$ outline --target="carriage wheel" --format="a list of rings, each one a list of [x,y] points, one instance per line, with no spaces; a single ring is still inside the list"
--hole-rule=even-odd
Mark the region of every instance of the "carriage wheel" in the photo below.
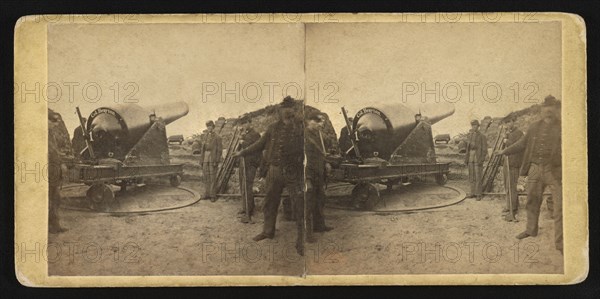
[[[178,174],[177,174],[170,177],[170,182],[171,186],[176,187],[178,187],[180,184],[182,180],[181,176]]]
[[[115,197],[114,193],[110,187],[106,184],[94,184],[87,191],[86,195],[89,205],[92,210],[105,212],[109,211],[111,206],[115,201]]]
[[[372,210],[379,202],[380,198],[380,194],[378,188],[374,184],[368,183],[359,183],[353,188],[352,193],[352,202],[354,207],[359,209],[368,210]]]
[[[445,174],[437,174],[435,177],[436,183],[439,185],[445,185],[448,180],[447,175]]]

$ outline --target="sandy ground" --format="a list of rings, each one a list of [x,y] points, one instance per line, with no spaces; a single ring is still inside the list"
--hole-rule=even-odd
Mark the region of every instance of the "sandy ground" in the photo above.
[[[440,209],[407,213],[369,213],[329,208],[325,209],[326,223],[335,229],[329,232],[316,234],[317,242],[307,245],[305,258],[298,256],[294,248],[296,233],[295,224],[279,218],[275,239],[255,242],[250,239],[262,229],[262,213],[254,217],[255,224],[241,224],[236,214],[240,207],[240,200],[222,198],[216,202],[202,201],[185,208],[162,212],[124,215],[120,216],[62,209],[60,213],[63,225],[69,229],[66,233],[49,235],[48,258],[50,275],[289,275],[318,274],[489,273],[563,273],[563,256],[553,248],[553,223],[544,203],[540,217],[538,237],[519,240],[514,237],[525,228],[525,197],[521,197],[521,211],[517,216],[520,222],[506,222],[500,217],[505,198],[498,196],[489,196],[480,201],[467,199],[458,204]],[[439,161],[453,162],[448,184],[467,190],[466,172],[458,165],[462,158],[448,149],[439,148]],[[187,160],[186,171],[192,170],[182,185],[200,193],[203,187],[197,179],[199,174],[192,158],[181,155],[180,159]],[[394,191],[383,194],[392,202],[402,200],[403,186],[396,186]],[[155,199],[151,193],[146,198]],[[263,199],[257,198],[258,206]]]

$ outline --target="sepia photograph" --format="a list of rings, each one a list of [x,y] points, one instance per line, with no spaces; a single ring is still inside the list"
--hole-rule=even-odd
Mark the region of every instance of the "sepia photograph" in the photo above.
[[[25,220],[47,228],[47,240],[29,248],[40,248],[47,278],[76,277],[252,277],[258,279],[243,284],[262,285],[288,276],[319,285],[320,278],[356,277],[344,284],[374,284],[370,277],[383,276],[382,284],[406,284],[393,275],[465,275],[465,284],[478,284],[478,275],[500,275],[510,285],[512,275],[533,274],[574,283],[587,271],[587,248],[572,249],[568,242],[587,242],[587,226],[574,226],[573,221],[587,221],[587,189],[566,193],[576,174],[562,179],[584,160],[563,166],[574,155],[568,141],[583,135],[580,145],[585,152],[585,132],[571,133],[585,125],[585,99],[564,90],[585,84],[565,75],[573,67],[567,66],[565,52],[565,28],[569,16],[528,13],[435,13],[364,15],[302,14],[191,15],[167,17],[135,15],[33,16],[24,23],[44,23],[45,82],[15,82],[15,100],[26,106],[33,102],[47,104],[47,143],[30,145],[47,154],[47,166],[40,167],[48,204],[42,208],[43,221],[33,217]],[[15,173],[15,180],[32,178],[27,171],[39,168],[21,159],[23,174]],[[27,257],[17,252],[15,258],[25,264]],[[534,283],[550,281],[540,276]]]

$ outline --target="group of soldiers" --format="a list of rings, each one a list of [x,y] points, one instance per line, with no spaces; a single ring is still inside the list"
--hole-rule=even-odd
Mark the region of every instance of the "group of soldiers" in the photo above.
[[[304,242],[315,242],[313,232],[325,232],[333,229],[325,225],[323,210],[325,202],[325,182],[326,172],[332,168],[326,160],[326,151],[321,132],[325,119],[323,114],[316,112],[305,115],[298,109],[294,99],[288,96],[277,107],[278,119],[268,127],[262,136],[252,128],[252,121],[248,116],[237,121],[242,130],[241,142],[242,149],[232,154],[234,158],[244,158],[245,170],[245,184],[239,184],[246,189],[240,191],[247,196],[247,202],[242,202],[242,208],[239,213],[253,215],[255,206],[252,187],[260,165],[259,176],[266,179],[266,194],[263,206],[264,222],[262,231],[252,239],[258,241],[274,238],[279,207],[283,199],[284,220],[295,221],[297,226],[296,249],[299,255],[304,255]],[[210,121],[207,124],[208,133],[201,148],[201,162],[203,166],[205,191],[204,198],[215,197],[214,188],[210,188],[214,183],[214,175],[221,158],[221,139],[214,131],[214,123]],[[284,189],[288,191],[287,197],[282,197]],[[242,217],[242,222],[248,222],[248,218]]]
[[[548,207],[554,220],[555,248],[563,254],[562,201],[561,132],[560,109],[560,102],[554,96],[547,96],[540,108],[540,120],[531,124],[525,133],[521,132],[515,125],[515,117],[511,114],[503,120],[507,133],[504,139],[505,148],[494,153],[494,155],[504,155],[507,160],[503,166],[504,183],[507,195],[505,207],[502,212],[513,216],[518,212],[519,206],[517,186],[519,176],[527,176],[527,201],[526,206],[527,222],[525,231],[517,235],[516,239],[521,239],[538,236],[538,223],[544,190],[547,186],[551,188],[551,195],[548,199]],[[471,190],[467,197],[474,197],[479,201],[482,197],[482,186],[483,164],[487,157],[487,143],[485,135],[479,131],[480,123],[475,119],[471,123],[472,128],[467,137],[467,147],[465,163],[468,167],[469,179]],[[505,217],[510,221],[514,217]]]

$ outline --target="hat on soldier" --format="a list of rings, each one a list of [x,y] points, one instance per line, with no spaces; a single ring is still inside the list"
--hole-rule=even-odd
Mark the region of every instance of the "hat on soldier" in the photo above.
[[[502,120],[502,122],[507,123],[507,122],[516,121],[517,117],[512,113],[508,115]]]
[[[242,124],[251,123],[252,120],[250,116],[243,116],[238,119],[238,124]]]
[[[325,118],[322,113],[318,112],[319,111],[316,111],[309,113],[307,117],[307,120],[313,120],[319,122],[321,122],[325,120]]]
[[[476,125],[479,126],[480,124],[478,120],[473,120],[469,123],[472,125]]]
[[[206,122],[206,126],[208,127],[209,126],[213,126],[214,128],[215,124],[212,120],[210,120]]]

